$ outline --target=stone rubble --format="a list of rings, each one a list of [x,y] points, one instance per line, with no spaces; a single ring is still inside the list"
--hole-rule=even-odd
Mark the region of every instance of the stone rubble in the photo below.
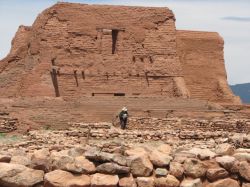
[[[194,157],[198,155],[202,159],[207,159],[207,157],[213,157],[216,155],[232,155],[232,146],[239,148],[250,148],[250,137],[249,130],[250,128],[243,133],[236,132],[237,129],[231,128],[227,128],[228,124],[232,124],[235,120],[228,121],[221,120],[219,123],[223,125],[219,128],[212,126],[208,130],[203,124],[201,128],[194,126],[193,127],[188,123],[192,120],[196,125],[202,123],[206,124],[210,121],[202,120],[167,119],[159,119],[155,118],[151,119],[145,118],[143,122],[145,126],[141,126],[142,119],[132,118],[130,120],[129,128],[125,131],[115,127],[110,123],[90,123],[88,128],[87,123],[77,123],[73,124],[64,130],[54,130],[50,129],[46,130],[31,130],[22,137],[22,141],[20,141],[15,144],[11,143],[9,144],[5,142],[3,144],[0,140],[0,146],[3,150],[7,150],[10,148],[25,147],[34,150],[38,148],[45,148],[57,150],[60,150],[64,148],[70,148],[84,143],[95,145],[95,141],[108,142],[107,151],[111,146],[110,141],[122,141],[125,147],[132,143],[139,143],[156,142],[160,141],[165,142],[172,146],[172,149],[190,148],[197,147],[188,153],[181,152],[182,156],[179,158],[183,158],[183,154],[194,155]],[[173,150],[168,150],[168,147],[163,147],[153,153],[157,155],[164,153],[170,152]],[[236,152],[235,154],[245,160],[249,160],[250,158],[242,152]],[[182,125],[184,126],[182,130],[178,129],[175,123],[179,123],[183,120]],[[135,126],[135,130],[131,129],[134,123],[138,122],[137,126],[142,128],[142,130],[138,130]],[[165,163],[157,163],[161,165],[166,165],[168,160],[172,158],[166,158]],[[152,122],[151,128],[149,129],[148,122]],[[116,158],[119,165],[122,159]],[[210,148],[214,153],[209,152]],[[247,119],[244,124],[248,124]],[[202,148],[202,151],[198,148]]]
[[[249,134],[239,133],[229,129],[218,131],[213,129],[200,131],[196,129],[191,131],[191,126],[185,126],[188,128],[181,130],[176,129],[174,122],[171,128],[167,125],[161,130],[155,130],[155,125],[150,131],[145,123],[145,130],[122,130],[109,123],[92,123],[87,126],[83,123],[78,123],[71,126],[65,130],[34,130],[30,131],[21,137],[21,141],[0,144],[1,149],[0,154],[1,173],[0,174],[0,186],[7,187],[14,187],[22,185],[39,187],[90,186],[148,187],[173,187],[177,186],[188,187],[206,187],[237,186],[248,187],[250,180],[250,143]],[[37,175],[32,179],[25,179],[23,174],[31,173]],[[165,121],[154,118],[148,122],[159,122]],[[8,168],[13,168],[14,173],[10,176]],[[202,133],[197,136],[198,131]],[[168,120],[173,122],[173,118]],[[183,136],[186,132],[188,136]],[[131,123],[135,120],[132,118]]]
[[[7,133],[12,132],[16,130],[18,125],[18,119],[8,116],[8,113],[0,113],[0,133]]]
[[[96,147],[87,145],[77,146],[73,148],[60,150],[54,150],[45,148],[34,150],[15,150],[15,148],[10,149],[4,154],[9,156],[9,159],[1,159],[0,166],[0,186],[7,187],[15,187],[22,186],[29,187],[33,186],[46,187],[73,187],[77,186],[92,187],[101,187],[105,186],[112,187],[190,187],[248,187],[250,183],[250,162],[236,155],[236,153],[241,153],[249,156],[250,150],[241,148],[236,149],[232,146],[229,155],[222,154],[217,154],[211,150],[199,148],[201,152],[208,152],[212,157],[209,156],[205,159],[197,154],[186,154],[196,150],[196,146],[184,151],[184,159],[180,159],[180,150],[175,150],[168,144],[161,143],[160,145],[151,147],[144,144],[122,148],[118,144],[115,150],[113,145],[109,150],[109,152],[103,151],[104,147]],[[162,153],[157,155],[157,159],[164,160],[167,156],[172,158],[167,163],[160,166],[156,165],[152,156],[155,151]],[[222,143],[214,147],[224,147]],[[20,156],[16,155],[19,152]]]

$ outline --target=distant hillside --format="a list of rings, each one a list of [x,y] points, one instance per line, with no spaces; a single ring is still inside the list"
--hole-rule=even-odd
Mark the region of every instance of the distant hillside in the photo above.
[[[243,103],[250,103],[250,83],[247,83],[243,84],[231,85],[231,88],[235,95],[241,96],[240,97]]]

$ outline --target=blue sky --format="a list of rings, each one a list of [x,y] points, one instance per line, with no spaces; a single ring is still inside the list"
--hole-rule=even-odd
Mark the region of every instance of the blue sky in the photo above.
[[[225,60],[229,83],[232,84],[250,82],[250,13],[250,0],[150,0],[80,0],[67,0],[67,2],[75,2],[91,4],[109,4],[128,5],[151,6],[169,7],[175,13],[177,29],[182,29],[208,31],[218,31],[225,41]],[[19,25],[32,25],[38,14],[58,1],[54,0],[0,0],[0,59],[4,58],[10,50],[11,42]]]

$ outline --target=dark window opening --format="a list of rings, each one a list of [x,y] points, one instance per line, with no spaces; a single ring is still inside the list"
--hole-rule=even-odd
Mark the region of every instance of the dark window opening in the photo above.
[[[79,86],[77,74],[77,70],[74,70],[74,76],[76,83],[77,88]]]
[[[149,57],[150,63],[153,63],[153,58],[151,56]]]
[[[115,54],[116,50],[116,45],[118,36],[118,32],[120,31],[117,30],[112,30],[112,54]]]
[[[55,92],[55,96],[58,97],[60,97],[59,87],[58,83],[57,74],[55,69],[52,69],[52,71],[50,71],[51,77]]]
[[[92,96],[125,96],[125,93],[108,93],[102,92],[104,93],[91,93]]]
[[[85,73],[86,72],[82,71],[82,79],[85,80]]]
[[[136,60],[135,56],[133,56],[133,62],[137,61]]]
[[[149,87],[149,83],[148,72],[145,72],[146,82],[147,80],[147,84]]]
[[[53,66],[55,66],[55,62],[56,58],[53,58],[51,62]]]
[[[125,93],[114,93],[114,96],[125,96]]]

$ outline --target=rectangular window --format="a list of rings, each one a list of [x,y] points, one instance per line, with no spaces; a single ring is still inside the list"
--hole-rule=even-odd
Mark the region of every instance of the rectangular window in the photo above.
[[[125,93],[114,93],[114,96],[125,96]]]
[[[120,31],[117,30],[112,30],[112,54],[115,54],[116,50],[116,45],[118,36],[118,32]]]

